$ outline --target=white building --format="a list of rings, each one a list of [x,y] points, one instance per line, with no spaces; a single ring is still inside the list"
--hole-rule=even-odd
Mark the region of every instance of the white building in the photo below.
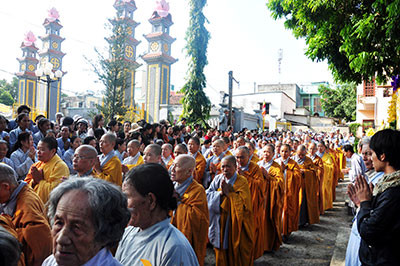
[[[392,87],[389,85],[376,85],[375,81],[371,82],[364,82],[357,86],[357,107],[356,122],[361,124],[364,130],[371,127],[379,127],[382,123],[387,122],[388,114],[388,110],[390,99],[391,101]]]

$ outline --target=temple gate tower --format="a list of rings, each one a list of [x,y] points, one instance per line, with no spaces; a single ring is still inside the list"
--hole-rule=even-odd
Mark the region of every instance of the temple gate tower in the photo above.
[[[148,53],[141,57],[147,64],[147,85],[145,105],[146,111],[146,120],[149,122],[158,121],[161,119],[167,119],[169,102],[171,65],[177,61],[176,59],[171,56],[171,46],[175,39],[170,36],[169,33],[170,26],[173,25],[171,14],[169,14],[169,5],[165,0],[157,1],[157,6],[149,21],[152,25],[152,32],[144,36],[148,42]]]
[[[49,10],[48,15],[43,24],[45,28],[45,35],[40,37],[43,43],[42,50],[39,51],[41,66],[44,66],[45,62],[49,62],[53,64],[53,72],[59,70],[66,74],[62,70],[62,61],[65,54],[61,50],[61,45],[65,38],[60,37],[60,31],[63,26],[59,22],[59,12],[54,8]],[[50,95],[47,95],[47,84],[42,82],[38,82],[38,91],[37,106],[39,110],[46,110],[48,96],[50,105],[48,118],[54,121],[56,112],[60,112],[61,90],[62,79],[61,78],[56,81],[51,82],[50,87]]]
[[[133,70],[129,71],[126,82],[127,85],[124,92],[124,101],[125,107],[130,108],[134,108],[135,106],[134,96],[135,82],[135,70],[141,65],[136,62],[136,54],[138,44],[141,42],[135,39],[135,29],[140,23],[133,20],[133,13],[137,8],[134,0],[116,0],[113,6],[117,10],[116,18],[109,21],[114,25],[117,20],[125,24],[128,35],[129,35],[126,44],[124,58],[133,65]]]
[[[18,94],[17,105],[26,105],[30,106],[32,110],[31,115],[35,112],[36,106],[37,92],[37,79],[35,75],[35,71],[37,67],[39,60],[36,58],[38,49],[35,45],[36,38],[34,34],[30,30],[26,35],[24,40],[21,45],[22,57],[16,59],[19,61],[19,70],[16,74],[19,79]]]

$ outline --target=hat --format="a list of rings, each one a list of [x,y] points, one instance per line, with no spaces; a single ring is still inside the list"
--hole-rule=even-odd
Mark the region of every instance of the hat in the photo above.
[[[86,119],[82,118],[81,118],[77,121],[77,125],[81,123],[86,124],[87,127],[88,125],[88,121]]]
[[[140,130],[141,129],[143,128],[136,123],[132,123],[131,126],[131,130],[128,132],[135,132]]]
[[[73,118],[72,118],[68,116],[64,117],[63,116],[62,122],[62,126],[69,126],[73,124],[74,122]]]

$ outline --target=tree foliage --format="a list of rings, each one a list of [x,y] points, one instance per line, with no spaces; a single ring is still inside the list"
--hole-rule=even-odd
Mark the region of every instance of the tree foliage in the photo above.
[[[207,57],[207,48],[210,35],[205,26],[205,23],[208,22],[203,12],[203,9],[206,4],[206,0],[189,0],[190,12],[190,21],[185,38],[187,43],[186,46],[187,55],[190,59],[187,73],[186,82],[181,91],[186,95],[182,100],[183,108],[182,116],[186,118],[189,124],[199,123],[204,126],[208,126],[206,120],[208,119],[211,108],[211,103],[204,91],[206,84],[206,78],[204,72],[204,67],[208,64]]]
[[[98,64],[91,63],[94,68],[94,71],[105,87],[103,101],[102,105],[97,105],[97,109],[103,114],[106,121],[109,121],[117,116],[119,117],[123,117],[127,110],[124,104],[124,92],[128,85],[126,82],[130,71],[132,71],[134,67],[129,61],[125,59],[125,50],[127,45],[128,33],[128,25],[122,20],[118,19],[110,20],[110,24],[109,26],[112,33],[110,37],[106,39],[109,44],[108,52],[108,56],[102,55],[97,49],[96,52],[98,55]]]
[[[368,1],[354,0],[317,0],[313,1],[305,0],[269,0],[267,5],[275,19],[285,18],[285,27],[292,30],[295,38],[305,38],[307,46],[306,55],[314,61],[320,61],[327,60],[329,67],[337,81],[359,83],[363,80],[376,76],[379,82],[383,82],[392,76],[400,73],[400,0],[372,0]]]
[[[331,88],[330,86],[322,85],[319,88],[319,92],[321,96],[321,106],[327,116],[342,119],[344,119],[349,122],[356,120],[356,86],[353,82],[353,84],[347,84],[337,85],[336,88]]]
[[[13,78],[11,82],[11,83],[4,79],[0,81],[0,103],[2,103],[9,106],[12,106],[15,101],[17,100],[18,94],[18,78],[14,77]]]

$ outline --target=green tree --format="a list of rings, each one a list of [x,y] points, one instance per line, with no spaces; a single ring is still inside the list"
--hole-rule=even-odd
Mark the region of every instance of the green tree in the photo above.
[[[353,84],[345,84],[337,85],[336,88],[331,88],[330,86],[322,85],[319,88],[319,92],[321,96],[321,106],[327,116],[342,119],[344,119],[348,122],[356,120],[356,86],[353,82]]]
[[[105,87],[103,100],[103,104],[95,106],[104,116],[106,121],[109,121],[117,116],[123,117],[127,110],[124,104],[124,92],[128,85],[126,81],[131,70],[133,70],[134,66],[130,61],[126,60],[125,55],[126,44],[129,36],[128,31],[128,26],[123,19],[113,19],[108,26],[112,32],[110,37],[106,39],[109,44],[109,52],[107,56],[102,55],[97,49],[96,52],[98,55],[98,63],[96,64],[89,61],[92,65],[96,74]]]
[[[2,100],[0,102],[7,105],[13,105],[13,103],[17,100],[18,94],[18,82],[19,82],[18,78],[14,77],[13,78],[11,82],[11,83],[4,79],[0,80],[0,92]],[[9,98],[11,98],[11,104],[6,104],[5,102],[9,103],[10,102]],[[7,92],[6,94],[3,92]]]
[[[204,91],[206,84],[206,78],[204,72],[204,67],[208,64],[207,57],[207,48],[210,35],[205,26],[205,23],[208,22],[203,12],[203,9],[206,4],[207,0],[189,0],[190,12],[190,21],[185,38],[187,43],[186,46],[187,55],[190,59],[187,73],[186,82],[181,91],[185,94],[185,96],[182,101],[183,107],[183,112],[181,116],[187,118],[187,122],[190,124],[199,123],[204,126],[208,126],[206,120],[208,119],[211,108],[211,103]]]
[[[14,102],[14,100],[11,95],[10,92],[2,89],[0,89],[0,103],[4,104],[8,106],[12,106]]]
[[[362,80],[376,76],[379,83],[383,82],[392,76],[400,73],[400,0],[372,0],[368,1],[354,0],[317,1],[301,0],[268,0],[267,5],[275,19],[285,18],[285,27],[291,30],[296,38],[305,38],[307,46],[306,55],[314,61],[322,61],[326,59],[335,79],[339,81],[360,83]]]

